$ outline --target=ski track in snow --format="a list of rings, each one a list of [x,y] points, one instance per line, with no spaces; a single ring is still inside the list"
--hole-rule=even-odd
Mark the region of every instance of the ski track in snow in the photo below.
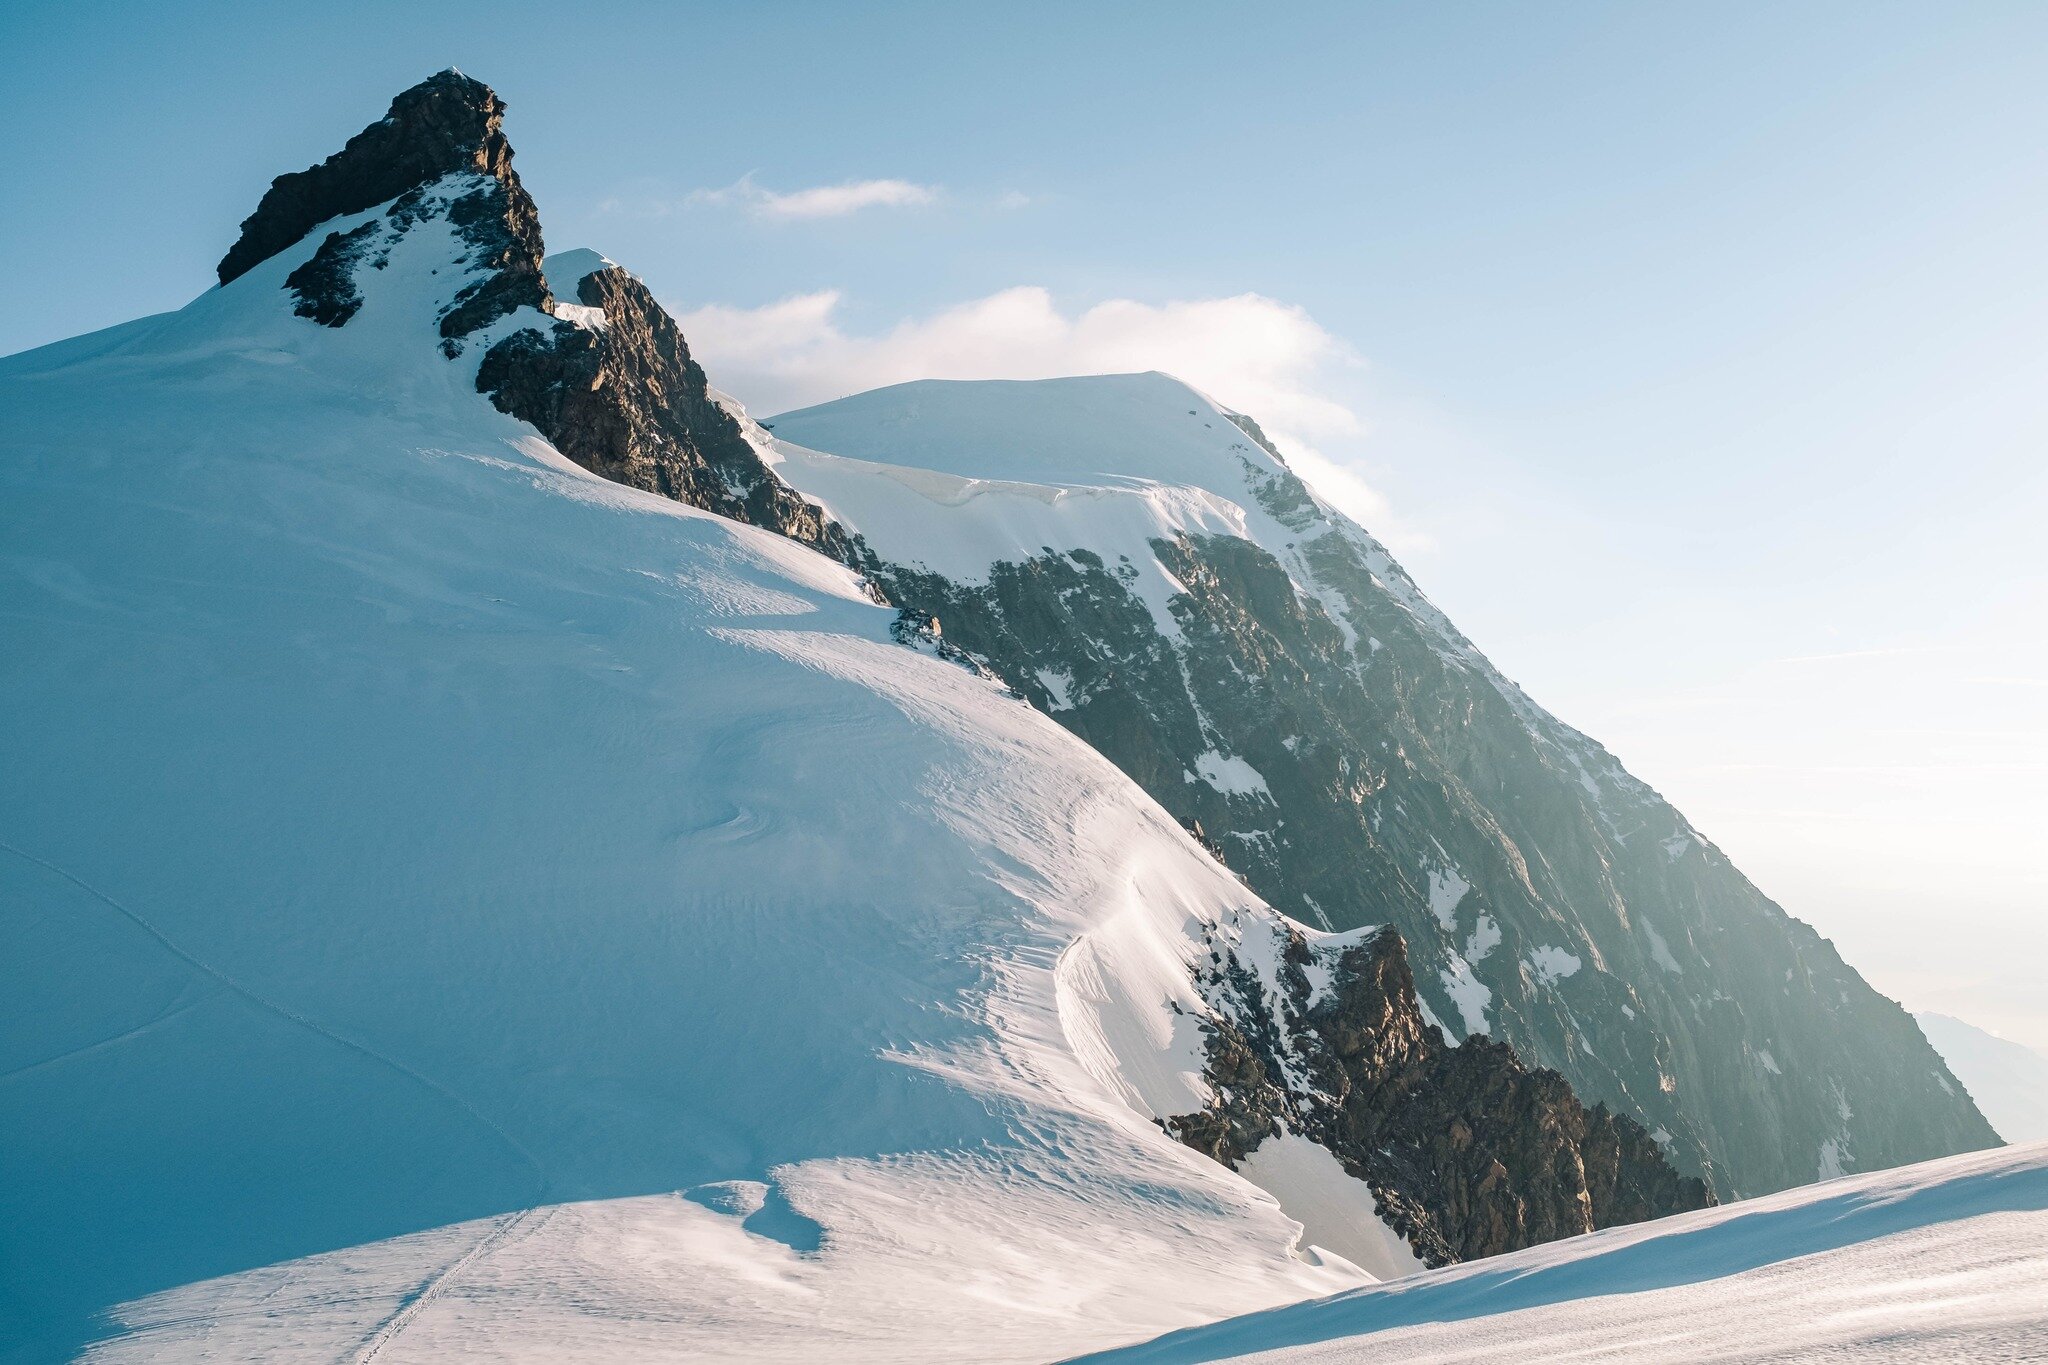
[[[354,1358],[353,1365],[369,1365],[436,1299],[476,1264],[518,1234],[523,1237],[539,1232],[553,1217],[557,1210],[549,1208],[523,1210],[494,1220],[488,1231],[463,1254],[425,1282],[378,1327]]]
[[[268,998],[181,947],[151,921],[68,870],[1,840],[1,850],[67,881],[124,918],[178,960],[263,1011],[363,1057],[402,1076],[450,1104],[496,1136],[531,1169],[537,1182],[533,1203],[546,1203],[549,1183],[541,1161],[499,1125],[454,1091],[396,1060],[347,1037],[310,1018]],[[0,1080],[132,1037],[164,1023],[172,1015],[161,1015],[143,1025],[56,1058],[25,1067]],[[198,1002],[191,1002],[171,1014],[182,1013]]]

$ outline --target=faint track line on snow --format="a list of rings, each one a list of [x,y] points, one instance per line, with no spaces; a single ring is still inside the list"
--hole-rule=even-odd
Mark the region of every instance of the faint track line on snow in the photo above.
[[[118,1033],[40,1060],[26,1064],[0,1075],[0,1083],[5,1083],[92,1053],[117,1046],[131,1039],[150,1033],[215,998],[207,996],[165,1009],[152,1018]]]
[[[502,1245],[526,1224],[522,1238],[538,1232],[553,1216],[556,1209],[525,1209],[494,1219],[490,1229],[462,1255],[426,1280],[377,1327],[352,1359],[351,1365],[369,1365],[386,1347],[409,1327],[419,1314],[471,1268]]]
[[[0,839],[0,849],[74,885],[139,928],[178,960],[264,1011],[274,1015],[403,1076],[452,1105],[490,1131],[531,1169],[538,1184],[533,1204],[547,1203],[549,1182],[543,1166],[536,1156],[470,1101],[408,1065],[338,1033],[315,1020],[266,997],[183,948],[149,920],[66,869]]]

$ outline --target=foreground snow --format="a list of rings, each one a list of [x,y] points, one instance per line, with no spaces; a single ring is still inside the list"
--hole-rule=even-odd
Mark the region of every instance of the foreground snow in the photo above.
[[[375,273],[361,314],[337,332],[291,316],[281,282],[320,234],[180,311],[0,362],[0,602],[10,638],[0,669],[0,1342],[0,1356],[138,1359],[1045,1359],[1361,1283],[1361,1271],[1311,1250],[1271,1196],[1165,1136],[1135,1099],[1199,1107],[1191,959],[1203,923],[1270,913],[1104,759],[984,678],[898,644],[852,574],[787,541],[589,477],[474,393],[475,355],[442,357],[434,309],[462,280],[424,225]],[[1316,1202],[1314,1170],[1290,1171],[1289,1198]]]
[[[1827,1183],[1644,1225],[1617,1229],[1196,1329],[1097,1359],[1139,1365],[1250,1359],[1263,1362],[1642,1361],[2034,1360],[2048,1358],[2048,1144],[1976,1153]]]

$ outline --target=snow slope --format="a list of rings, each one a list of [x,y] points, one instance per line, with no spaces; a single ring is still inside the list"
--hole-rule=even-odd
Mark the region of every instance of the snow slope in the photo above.
[[[1878,1174],[1848,1178],[1648,1224],[1615,1229],[1194,1330],[1093,1359],[1143,1365],[1244,1359],[1263,1362],[1644,1361],[2016,1361],[2048,1358],[2048,1144],[1958,1156]]]
[[[1146,1106],[1200,1107],[1191,960],[1202,924],[1271,914],[1104,759],[984,678],[898,644],[853,574],[788,541],[590,477],[473,392],[478,343],[445,360],[433,319],[463,278],[443,223],[407,232],[340,330],[293,317],[282,282],[322,233],[175,312],[0,361],[0,753],[0,1357],[150,1359],[1044,1359],[1361,1283],[1361,1271],[1308,1249],[1272,1197],[1160,1132]],[[1315,1169],[1289,1171],[1289,1198],[1316,1201]]]
[[[2048,1141],[2048,1056],[1949,1016],[1932,1013],[1918,1013],[1915,1020],[2002,1137],[2016,1143]]]

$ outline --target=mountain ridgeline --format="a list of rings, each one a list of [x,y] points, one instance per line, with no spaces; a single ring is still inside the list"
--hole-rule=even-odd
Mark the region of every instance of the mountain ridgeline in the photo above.
[[[1247,992],[1220,951],[1202,980],[1212,1110],[1158,1117],[1184,1141],[1234,1165],[1276,1131],[1307,1133],[1366,1182],[1420,1255],[1435,1264],[1708,1202],[1994,1144],[1996,1139],[1904,1010],[1871,989],[1823,938],[1768,900],[1674,810],[1596,744],[1543,712],[1458,633],[1371,536],[1318,499],[1250,420],[1159,374],[1017,384],[907,384],[755,424],[713,392],[675,323],[631,274],[585,251],[544,259],[537,217],[513,170],[494,93],[446,72],[414,89],[323,166],[278,180],[220,268],[224,282],[332,220],[389,203],[382,216],[329,236],[287,282],[310,323],[348,327],[356,277],[415,224],[452,232],[480,272],[440,316],[445,355],[480,346],[476,388],[575,462],[607,478],[788,536],[854,568],[926,638],[986,670],[1116,764],[1269,904],[1352,946],[1308,978]]]

